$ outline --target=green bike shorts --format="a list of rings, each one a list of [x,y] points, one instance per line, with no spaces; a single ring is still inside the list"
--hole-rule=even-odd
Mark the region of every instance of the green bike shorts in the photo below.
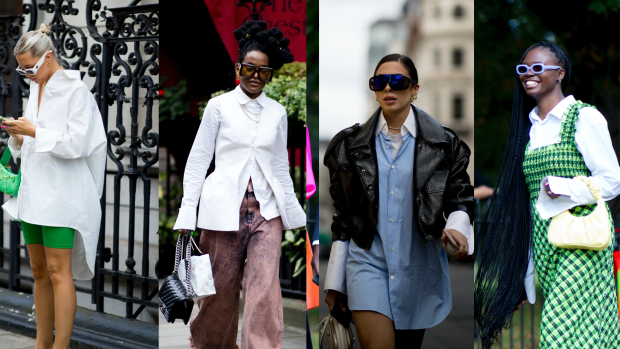
[[[46,247],[68,249],[73,248],[75,230],[71,228],[59,227],[55,227],[36,225],[21,221],[22,230],[26,244],[42,244]]]

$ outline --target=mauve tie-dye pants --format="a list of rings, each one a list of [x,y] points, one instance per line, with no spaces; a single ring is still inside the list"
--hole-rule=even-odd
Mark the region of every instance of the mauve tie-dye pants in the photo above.
[[[261,216],[259,204],[254,195],[250,182],[240,208],[239,232],[202,230],[200,245],[202,252],[210,254],[216,294],[196,301],[199,311],[190,321],[191,338],[193,347],[197,349],[235,349],[238,329],[240,285],[243,278],[243,294],[244,306],[240,349],[251,349],[282,348],[283,320],[282,299],[279,278],[279,266],[282,231],[281,217],[277,217],[267,221]],[[247,256],[247,264],[243,264]]]

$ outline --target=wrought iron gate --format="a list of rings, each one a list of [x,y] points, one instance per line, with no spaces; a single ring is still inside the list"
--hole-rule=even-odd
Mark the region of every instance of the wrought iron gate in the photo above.
[[[151,131],[153,120],[153,102],[157,97],[159,86],[152,78],[159,74],[158,58],[159,36],[159,4],[139,5],[140,0],[134,0],[125,8],[108,8],[101,5],[106,0],[88,0],[85,13],[81,14],[74,4],[75,0],[46,0],[41,3],[33,1],[22,6],[22,13],[31,17],[27,27],[23,27],[25,16],[0,16],[0,114],[17,118],[22,115],[23,99],[29,97],[29,87],[24,78],[14,72],[18,64],[11,53],[20,35],[20,30],[35,30],[37,22],[37,8],[54,16],[50,24],[52,37],[58,58],[70,69],[78,70],[85,69],[80,73],[96,79],[91,89],[101,113],[108,139],[107,154],[118,170],[106,172],[114,176],[113,242],[111,247],[105,247],[106,183],[101,201],[102,217],[94,276],[91,289],[76,286],[77,291],[91,294],[97,311],[103,312],[105,297],[126,302],[126,318],[136,318],[146,306],[157,308],[157,303],[153,299],[158,291],[157,279],[149,275],[149,207],[151,178],[158,178],[157,173],[149,170],[159,159],[159,135]],[[20,274],[20,250],[25,249],[21,242],[20,223],[11,221],[10,227],[9,248],[3,247],[4,228],[0,221],[0,273],[8,274],[8,289],[20,289],[20,280],[33,281],[32,277]],[[121,271],[119,254],[121,179],[126,176],[129,182],[128,253],[125,260],[125,268]],[[144,205],[142,269],[139,274],[135,269],[134,248],[136,209],[136,195],[138,179],[142,180]],[[68,23],[64,17],[85,15],[88,33]],[[116,106],[115,129],[108,130],[109,109]],[[138,122],[138,111],[140,107],[146,108],[146,122],[140,131]],[[127,282],[126,294],[119,294],[120,278]],[[103,290],[106,276],[112,280],[112,291]],[[105,30],[100,34],[96,22],[105,23]],[[9,254],[9,267],[3,266],[4,254]],[[123,124],[124,118],[130,121],[129,135]],[[3,129],[0,133],[0,139],[6,140],[8,135]],[[134,296],[134,288],[140,286],[140,296]],[[129,116],[123,108],[125,104],[130,104]],[[139,106],[139,98],[144,98],[144,104]],[[111,267],[106,267],[105,263],[112,261]],[[4,194],[0,193],[0,203],[4,198]],[[130,91],[130,100],[126,95],[126,91]],[[0,211],[0,220],[4,212]],[[139,305],[134,311],[134,304]]]

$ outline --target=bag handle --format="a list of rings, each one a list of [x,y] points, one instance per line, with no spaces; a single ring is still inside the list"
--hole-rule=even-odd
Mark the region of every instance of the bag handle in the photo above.
[[[0,159],[0,164],[5,167],[7,167],[9,163],[11,156],[10,147],[9,149],[8,143]]]
[[[186,264],[186,292],[187,298],[188,300],[192,299],[194,295],[194,291],[191,284],[191,245],[188,239],[187,243],[186,254]],[[190,234],[188,238],[189,240],[191,237],[191,231],[187,233]]]
[[[202,252],[191,235],[190,234],[189,238],[191,242],[195,248],[202,256],[203,253]]]
[[[601,201],[602,199],[602,194],[600,190],[594,180],[590,177],[581,176],[577,176],[573,178],[586,184],[597,201]]]

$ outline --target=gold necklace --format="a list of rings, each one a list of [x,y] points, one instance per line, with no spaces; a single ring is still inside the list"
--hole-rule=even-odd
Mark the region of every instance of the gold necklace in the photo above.
[[[261,122],[260,121],[253,118],[247,113],[250,113],[256,115],[260,115],[261,113],[262,112],[256,113],[251,111],[243,104],[241,104],[242,109],[247,117],[251,120],[257,123]]]

